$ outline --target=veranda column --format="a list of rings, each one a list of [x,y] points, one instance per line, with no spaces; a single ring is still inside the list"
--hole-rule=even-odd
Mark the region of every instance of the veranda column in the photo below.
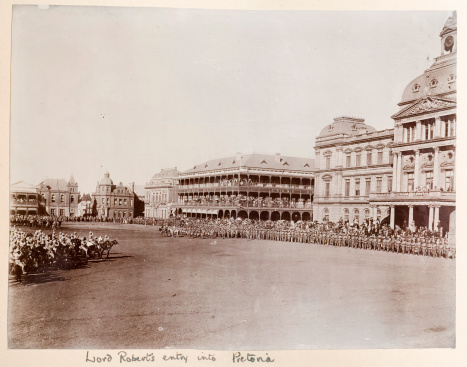
[[[433,231],[433,219],[434,209],[433,205],[430,205],[429,208],[429,214],[428,225],[428,229],[431,231]]]
[[[415,150],[415,157],[414,182],[415,190],[418,186],[419,188],[419,183],[420,165],[420,150],[416,149],[418,150]]]
[[[395,207],[396,206],[392,205],[390,207],[390,226],[393,230],[395,227]]]
[[[412,232],[414,229],[413,225],[412,227],[413,217],[413,205],[409,205],[409,221],[408,226]]]
[[[433,187],[437,190],[439,190],[439,147],[434,147],[434,157],[433,176]]]
[[[402,169],[402,154],[403,153],[399,152],[397,154],[397,168],[398,166],[397,175],[397,185],[396,192],[400,192],[401,190]]]
[[[372,207],[373,215],[373,221],[376,222],[377,218],[377,206],[375,205],[370,206]]]

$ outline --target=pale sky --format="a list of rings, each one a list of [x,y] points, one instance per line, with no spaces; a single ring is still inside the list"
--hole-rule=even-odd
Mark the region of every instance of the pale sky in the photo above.
[[[121,8],[52,6],[42,10],[36,6],[15,6],[13,12],[11,87],[11,150],[10,183],[23,180],[37,185],[45,177],[68,179],[73,173],[82,194],[92,192],[106,170],[115,182],[145,184],[160,168],[177,167],[181,172],[207,160],[233,155],[237,152],[275,154],[314,158],[314,141],[319,132],[337,116],[346,115],[364,118],[368,124],[378,129],[393,128],[391,115],[398,111],[397,105],[407,84],[422,73],[440,53],[439,34],[451,11],[388,12],[262,11],[200,10],[149,8]]]

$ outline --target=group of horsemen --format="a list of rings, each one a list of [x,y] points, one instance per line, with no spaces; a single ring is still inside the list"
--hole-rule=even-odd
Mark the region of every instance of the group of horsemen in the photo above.
[[[206,219],[184,218],[163,225],[160,229],[163,235],[172,237],[187,236],[191,238],[237,238],[280,241],[303,243],[308,243],[384,251],[438,257],[455,258],[455,245],[449,242],[447,236],[443,236],[441,232],[432,232],[424,228],[413,230],[407,229],[403,230],[399,228],[392,230],[388,225],[383,225],[378,221],[368,221],[361,225],[352,225],[343,222],[333,223],[320,223],[309,221],[300,221],[296,223],[285,221],[264,221],[217,219]]]
[[[90,231],[89,238],[77,236],[76,232],[70,235],[61,232],[57,235],[54,230],[51,234],[47,234],[38,229],[34,233],[26,232],[18,228],[12,228],[10,231],[10,260],[10,273],[15,275],[17,280],[21,280],[22,275],[35,272],[48,270],[51,268],[73,268],[88,262],[88,258],[94,257],[98,257],[102,259],[103,253],[107,250],[107,259],[112,247],[119,244],[117,240],[111,240],[107,235],[96,237]]]

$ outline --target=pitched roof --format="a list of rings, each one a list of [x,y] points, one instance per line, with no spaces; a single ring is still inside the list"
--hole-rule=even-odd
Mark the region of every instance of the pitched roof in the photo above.
[[[10,191],[13,192],[37,192],[37,188],[35,185],[28,183],[24,181],[20,181],[10,185]]]
[[[45,189],[49,186],[51,191],[52,190],[68,191],[68,182],[64,179],[58,179],[46,178],[38,185],[40,188]]]
[[[255,154],[246,154],[211,160],[196,165],[192,168],[185,171],[181,174],[188,174],[211,171],[238,168],[242,167],[254,169],[252,168],[271,170],[297,171],[308,172],[314,172],[314,159],[308,158],[290,157],[277,155]]]
[[[428,112],[432,112],[445,109],[454,108],[457,106],[456,101],[444,98],[440,98],[429,96],[421,98],[412,104],[401,110],[392,116],[393,119],[397,119],[424,114]]]

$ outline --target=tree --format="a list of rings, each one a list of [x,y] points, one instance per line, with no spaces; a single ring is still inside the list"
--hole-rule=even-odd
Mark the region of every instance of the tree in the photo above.
[[[92,213],[91,213],[93,217],[96,217],[98,215],[97,206],[97,201],[95,198],[93,204],[92,209]]]

